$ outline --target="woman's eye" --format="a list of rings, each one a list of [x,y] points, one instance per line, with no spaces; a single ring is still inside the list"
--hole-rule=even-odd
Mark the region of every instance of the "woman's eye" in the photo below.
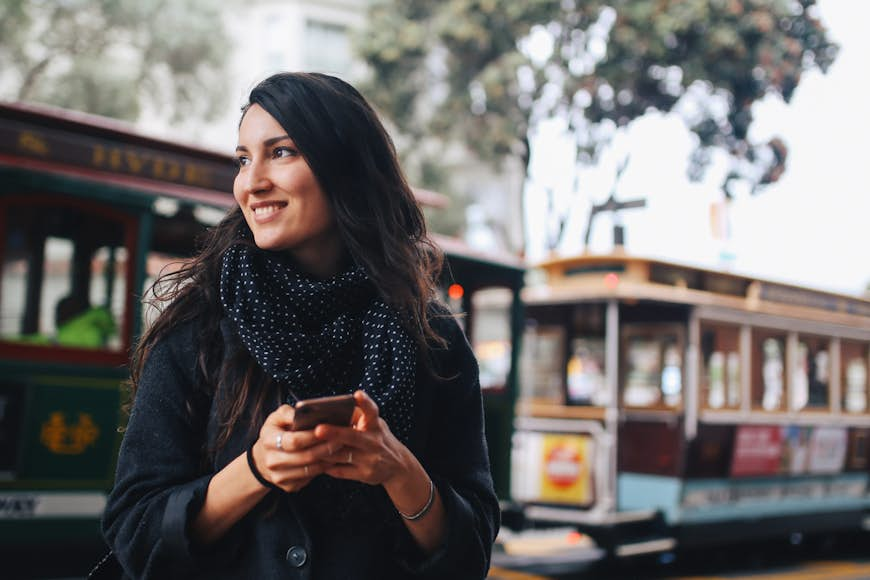
[[[282,158],[295,156],[298,154],[296,150],[290,147],[284,146],[278,147],[273,151],[273,156],[277,158]]]
[[[250,162],[249,158],[246,156],[235,156],[234,161],[235,165],[240,168],[249,164]]]

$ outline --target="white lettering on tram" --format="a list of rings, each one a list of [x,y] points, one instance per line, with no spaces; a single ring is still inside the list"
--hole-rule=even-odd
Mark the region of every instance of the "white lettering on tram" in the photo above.
[[[0,518],[5,519],[30,518],[34,516],[37,499],[31,496],[22,496],[18,497],[0,496]]]
[[[105,508],[106,498],[105,493],[92,492],[42,493],[12,492],[0,494],[0,520],[7,519],[69,518],[82,518],[99,517]]]

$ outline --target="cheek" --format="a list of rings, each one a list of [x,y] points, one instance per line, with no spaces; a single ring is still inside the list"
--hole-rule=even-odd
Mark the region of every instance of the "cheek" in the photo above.
[[[317,223],[322,228],[331,228],[335,226],[335,218],[331,207],[324,197],[320,197],[319,202],[317,205]]]
[[[244,194],[242,193],[242,189],[238,181],[238,177],[234,180],[233,187],[233,195],[236,202],[240,204],[242,203]]]

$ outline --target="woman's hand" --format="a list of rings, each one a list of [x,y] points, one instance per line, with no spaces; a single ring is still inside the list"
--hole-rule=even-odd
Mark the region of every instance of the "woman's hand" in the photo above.
[[[254,462],[258,470],[263,477],[286,492],[293,492],[302,489],[315,477],[323,473],[332,463],[323,461],[330,456],[332,451],[329,442],[322,441],[316,437],[313,430],[303,431],[290,431],[294,416],[294,409],[286,403],[270,414],[266,419],[260,431],[259,436],[253,447]]]
[[[317,438],[330,446],[335,451],[326,459],[330,464],[325,469],[325,473],[336,478],[355,480],[373,485],[387,485],[410,469],[416,460],[407,448],[393,435],[386,422],[380,417],[377,405],[364,391],[358,390],[354,394],[356,404],[351,427],[343,427],[325,424],[318,425],[314,431]]]
[[[325,469],[325,473],[336,478],[351,479],[374,485],[382,485],[399,513],[403,515],[405,525],[423,551],[431,554],[443,543],[446,532],[446,515],[439,491],[434,487],[429,475],[411,451],[394,436],[385,421],[380,417],[377,405],[365,392],[357,390],[354,394],[356,405],[351,428],[324,424],[316,426],[314,433],[318,439],[328,443],[335,451],[325,461],[333,463]]]

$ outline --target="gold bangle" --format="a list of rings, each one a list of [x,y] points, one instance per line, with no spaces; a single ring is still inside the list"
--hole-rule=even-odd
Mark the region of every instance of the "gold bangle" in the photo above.
[[[430,477],[429,482],[430,486],[428,499],[424,506],[416,513],[412,514],[407,514],[397,509],[398,512],[403,519],[410,521],[416,521],[426,515],[434,503],[435,495],[435,488],[434,483]]]

